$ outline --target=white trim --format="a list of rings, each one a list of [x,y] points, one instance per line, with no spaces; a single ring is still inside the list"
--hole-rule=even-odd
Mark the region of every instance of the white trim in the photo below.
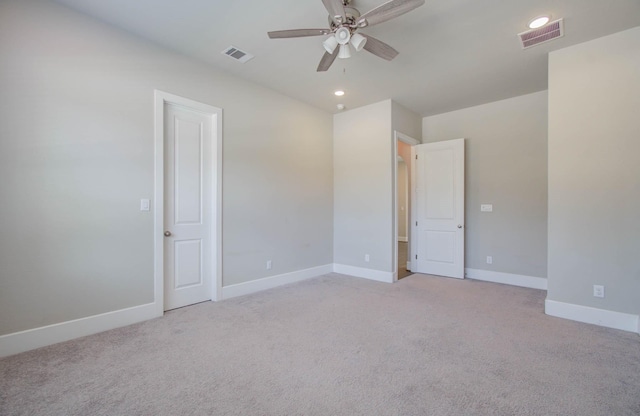
[[[416,210],[417,200],[416,177],[416,150],[415,146],[411,146],[411,158],[410,162],[411,180],[410,179],[411,189],[408,191],[411,192],[411,207],[409,215],[410,219],[410,228],[407,230],[410,238],[408,250],[408,259],[416,259],[417,253],[416,249],[417,247],[416,220],[417,214]],[[411,268],[408,269],[413,272]]]
[[[137,323],[151,319],[163,316],[162,302],[155,302],[151,303],[74,320],[0,336],[0,357],[7,356],[58,343]],[[218,292],[225,299],[256,292],[330,273],[333,271],[333,263],[321,266],[297,271],[235,285],[225,287]]]
[[[388,283],[392,283],[397,280],[397,272],[387,272],[353,266],[338,264],[333,263],[333,272],[377,281]]]
[[[221,299],[222,285],[222,145],[222,109],[158,90],[154,90],[154,135],[155,157],[154,182],[154,203],[155,207],[154,224],[154,302],[157,312],[161,315],[164,311],[164,172],[164,103],[172,103],[211,115],[216,137],[213,146],[213,159],[215,164],[213,193],[214,199],[212,216],[215,229],[215,233],[213,234],[215,251],[212,257],[213,265],[212,288],[211,299],[216,301]]]
[[[412,146],[417,145],[422,143],[419,141],[405,134],[398,131],[394,131],[396,139],[409,145]]]
[[[545,302],[545,313],[548,315],[590,324],[632,332],[640,333],[639,324],[640,326],[640,317],[636,315],[612,311],[573,304],[555,301],[547,299]]]
[[[58,343],[129,325],[162,316],[162,312],[158,313],[155,303],[147,304],[119,310],[42,327],[4,335],[0,336],[0,357],[7,356]]]
[[[327,274],[333,272],[333,267],[331,263],[326,265],[320,266],[268,277],[246,282],[222,287],[222,299],[226,299],[249,294],[277,287],[283,285],[300,281]]]
[[[392,170],[391,174],[392,178],[392,200],[393,198],[392,207],[392,229],[391,227],[393,245],[392,250],[392,264],[393,270],[398,270],[398,243],[397,245],[398,237],[398,195],[397,182],[398,160],[400,158],[398,152],[398,132],[394,131],[392,142],[392,147],[391,152],[393,156]],[[392,281],[393,282],[397,281],[397,277]]]
[[[399,236],[398,238],[398,242],[408,242],[408,238],[404,236]]]
[[[523,275],[499,272],[485,270],[465,268],[465,277],[472,279],[492,282],[536,289],[547,290],[547,279],[545,278]]]
[[[411,271],[411,262],[409,261],[407,261],[406,266],[406,270]]]

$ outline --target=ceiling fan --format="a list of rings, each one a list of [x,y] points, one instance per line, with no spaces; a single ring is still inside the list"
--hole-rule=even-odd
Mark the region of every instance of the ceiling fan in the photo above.
[[[390,61],[398,55],[397,51],[389,45],[377,39],[365,34],[357,33],[359,29],[375,25],[392,19],[408,12],[424,4],[426,0],[391,0],[361,15],[358,10],[350,6],[351,0],[321,0],[329,13],[329,29],[298,29],[267,32],[270,39],[330,35],[322,44],[326,51],[317,68],[318,72],[327,71],[337,57],[342,58],[349,58],[351,54],[351,46],[357,51],[364,49],[377,56]]]

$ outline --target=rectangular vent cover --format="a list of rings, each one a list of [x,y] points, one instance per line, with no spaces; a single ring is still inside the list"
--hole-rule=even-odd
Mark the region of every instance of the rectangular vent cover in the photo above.
[[[564,35],[563,24],[563,19],[559,19],[549,23],[543,27],[520,33],[518,35],[521,41],[522,47],[524,49],[562,37]]]
[[[242,63],[244,63],[248,61],[254,57],[254,56],[233,46],[231,46],[221,52],[224,54]]]

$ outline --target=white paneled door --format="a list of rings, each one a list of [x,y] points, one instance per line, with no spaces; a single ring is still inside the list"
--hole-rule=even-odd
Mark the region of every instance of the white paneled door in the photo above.
[[[209,114],[171,103],[165,103],[164,114],[164,295],[164,309],[169,310],[212,299],[212,279],[214,272],[214,255],[215,223],[213,215],[215,197],[213,193],[214,185],[214,150],[217,119]]]
[[[414,159],[415,171],[414,238],[414,256],[412,260],[412,271],[414,272],[460,278],[464,278],[464,139],[453,140],[419,145],[414,146],[414,152],[418,159]]]

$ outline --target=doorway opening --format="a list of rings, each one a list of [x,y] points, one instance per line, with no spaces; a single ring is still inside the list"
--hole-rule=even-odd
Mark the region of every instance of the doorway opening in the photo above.
[[[398,266],[397,271],[399,280],[411,274],[411,272],[407,266],[408,258],[408,247],[409,243],[408,234],[409,225],[408,220],[409,212],[408,208],[409,192],[409,177],[408,179],[409,168],[405,160],[401,155],[403,153],[399,150],[397,160],[397,233],[398,235],[397,240]],[[400,141],[397,146],[409,146]]]
[[[394,282],[412,274],[410,257],[411,249],[411,220],[412,184],[412,167],[411,158],[412,146],[419,144],[418,140],[395,130],[394,134],[393,153],[394,160],[393,177],[394,188],[393,192],[394,208],[393,212],[394,244],[393,252],[394,276]]]

